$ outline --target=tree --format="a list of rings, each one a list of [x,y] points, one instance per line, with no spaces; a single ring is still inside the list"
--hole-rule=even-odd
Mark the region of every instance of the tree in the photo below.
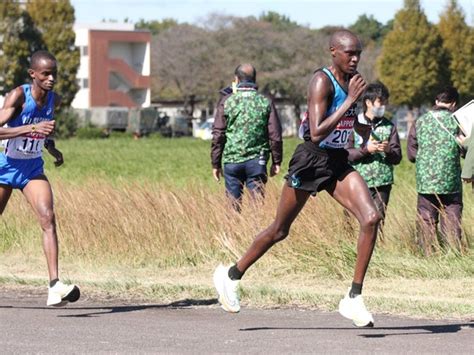
[[[285,32],[284,34],[280,35],[282,50],[286,52],[282,57],[281,66],[266,73],[264,82],[274,95],[286,98],[293,106],[295,117],[299,120],[301,116],[301,105],[306,104],[308,83],[315,70],[328,64],[329,57],[328,44],[329,40],[328,36],[319,32],[313,31],[305,27],[297,27]]]
[[[451,83],[457,88],[460,93],[462,102],[474,94],[474,34],[473,29],[466,24],[464,14],[462,10],[458,5],[456,0],[449,0],[445,11],[441,14],[438,26],[443,42],[443,46],[447,53],[449,63],[450,77]]]
[[[361,61],[358,68],[359,71],[363,76],[367,82],[372,82],[377,79],[376,66],[376,60],[380,54],[381,50],[381,44],[385,36],[393,27],[393,20],[389,21],[384,25],[375,19],[372,15],[368,16],[365,14],[359,16],[357,20],[353,25],[349,26],[350,30],[357,34],[362,41],[364,46]]]
[[[229,85],[233,79],[234,68],[239,64],[247,62],[253,64],[257,70],[257,81],[261,91],[287,99],[294,107],[296,117],[300,117],[300,107],[306,100],[308,82],[314,70],[329,63],[328,46],[328,37],[325,33],[297,25],[288,18],[275,13],[266,13],[258,19],[254,17],[241,18],[212,14],[203,24],[204,28],[187,25],[179,25],[159,33],[154,40],[152,48],[153,93],[163,98],[182,98],[186,102],[187,113],[192,113],[195,100],[205,100],[211,108],[218,97],[218,90]]]
[[[0,94],[4,95],[14,88],[28,81],[29,77],[27,70],[29,66],[29,59],[32,52],[42,47],[42,41],[41,36],[34,26],[28,13],[22,9],[16,1],[12,0],[6,0],[0,3],[0,35],[2,38],[2,49],[0,59]]]
[[[285,16],[273,11],[269,11],[265,13],[264,13],[259,17],[259,21],[263,21],[272,24],[274,28],[278,30],[282,30],[282,31],[294,28],[299,27],[299,26],[296,22],[292,21],[289,17]]]
[[[217,72],[223,67],[214,64],[219,52],[219,44],[212,39],[212,33],[199,27],[186,24],[181,24],[164,31],[154,38],[152,48],[152,71],[155,75],[152,79],[155,93],[162,97],[168,97],[177,96],[184,100],[186,113],[192,115],[196,101],[201,98],[206,98],[216,92],[223,77],[223,73]]]
[[[442,40],[436,27],[430,24],[421,8],[418,0],[404,0],[404,7],[395,16],[393,30],[388,33],[383,41],[382,52],[377,64],[380,79],[387,85],[391,92],[391,102],[397,105],[407,105],[411,108],[418,107],[423,104],[432,102],[440,83],[445,82],[447,77],[445,52],[442,46]]]
[[[147,21],[143,19],[141,19],[135,24],[135,28],[138,29],[145,29],[149,30],[152,34],[153,35],[157,35],[162,32],[168,29],[177,25],[179,23],[175,20],[170,18],[166,18],[161,21],[155,20]]]
[[[348,28],[355,33],[361,38],[363,42],[367,44],[372,41],[373,42],[379,42],[382,37],[384,28],[383,24],[376,20],[372,15],[368,16],[365,14],[360,15],[355,23]]]
[[[276,97],[284,98],[293,106],[296,118],[300,117],[300,106],[306,102],[308,82],[315,69],[325,65],[329,61],[328,50],[328,36],[324,33],[300,26],[286,18],[274,13],[270,13],[257,19],[252,17],[242,18],[235,18],[230,21],[224,22],[221,28],[215,31],[220,34],[218,40],[225,49],[229,59],[233,62],[233,66],[243,62],[250,62],[257,68],[257,80],[260,90],[271,94]]]
[[[345,27],[341,26],[340,26],[329,25],[325,26],[316,30],[322,34],[329,36],[338,30],[342,30],[346,29]]]
[[[376,64],[377,60],[380,55],[381,51],[381,46],[373,42],[369,42],[369,43],[363,46],[363,50],[360,61],[358,66],[358,70],[366,81],[369,83],[376,81],[378,79],[378,75],[376,69]]]
[[[50,52],[56,57],[58,64],[58,82],[56,86],[56,90],[62,97],[62,103],[63,107],[69,106],[79,88],[75,78],[79,67],[80,59],[80,54],[78,48],[74,45],[75,37],[73,26],[75,20],[74,9],[69,0],[30,0],[27,4],[26,8],[32,19],[36,27],[42,35],[45,47],[43,48]]]

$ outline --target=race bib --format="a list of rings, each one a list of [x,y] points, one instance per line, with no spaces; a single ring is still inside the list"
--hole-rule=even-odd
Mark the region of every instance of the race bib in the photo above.
[[[335,129],[320,143],[320,147],[325,148],[333,148],[335,149],[344,148],[353,129],[354,123],[354,117],[346,117],[341,119]]]
[[[37,134],[30,134],[14,138],[8,140],[5,151],[5,156],[16,159],[32,159],[37,158],[42,156],[42,150],[44,146],[45,136]]]

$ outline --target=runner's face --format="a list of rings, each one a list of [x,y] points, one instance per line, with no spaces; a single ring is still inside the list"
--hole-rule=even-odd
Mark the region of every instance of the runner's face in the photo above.
[[[333,62],[343,73],[348,74],[355,74],[357,71],[357,67],[361,56],[362,48],[360,41],[355,38],[343,38],[337,46],[331,48],[331,52],[333,57]]]
[[[57,66],[56,61],[48,59],[40,59],[35,68],[30,69],[29,72],[34,84],[46,91],[52,90],[56,82],[57,72]]]

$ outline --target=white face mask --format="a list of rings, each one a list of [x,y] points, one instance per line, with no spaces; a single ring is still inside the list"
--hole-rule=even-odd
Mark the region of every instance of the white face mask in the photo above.
[[[379,118],[384,116],[385,110],[385,105],[377,107],[375,107],[375,106],[371,108],[372,112],[372,113],[374,116]]]

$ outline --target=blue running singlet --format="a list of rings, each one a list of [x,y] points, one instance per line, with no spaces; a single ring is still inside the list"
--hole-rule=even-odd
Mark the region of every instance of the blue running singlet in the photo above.
[[[324,139],[319,144],[320,147],[333,149],[344,148],[353,129],[355,118],[356,120],[356,104],[354,104],[344,115],[339,121],[334,130]],[[328,68],[322,68],[321,71],[326,74],[331,81],[334,90],[334,94],[330,105],[326,112],[326,117],[327,117],[334,113],[343,103],[346,99],[348,94],[343,87],[342,87]],[[300,127],[300,136],[304,136],[305,140],[310,140],[310,130],[308,117],[305,117]]]
[[[24,135],[6,140],[5,150],[0,157],[0,184],[9,185],[13,187],[22,189],[31,179],[43,174],[43,165],[42,152],[46,136],[32,132]],[[18,127],[23,125],[36,124],[40,122],[53,119],[54,109],[54,94],[51,90],[48,94],[44,107],[39,107],[32,96],[30,83],[22,86],[24,92],[25,100],[24,106],[22,112],[17,116],[8,122],[8,127]]]

